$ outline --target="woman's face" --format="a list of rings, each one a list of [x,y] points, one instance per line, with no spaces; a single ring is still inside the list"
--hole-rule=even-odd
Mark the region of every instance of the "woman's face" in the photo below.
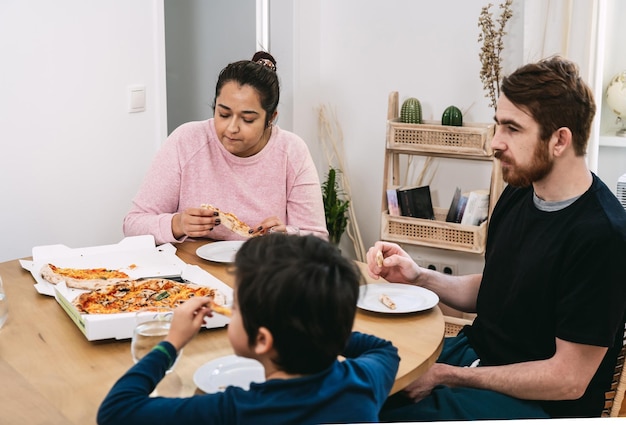
[[[261,151],[267,143],[271,131],[270,127],[266,127],[266,113],[261,105],[259,96],[256,90],[248,85],[240,85],[236,82],[230,81],[224,84],[219,95],[216,99],[215,106],[214,123],[218,138],[227,151],[239,157],[249,157]]]

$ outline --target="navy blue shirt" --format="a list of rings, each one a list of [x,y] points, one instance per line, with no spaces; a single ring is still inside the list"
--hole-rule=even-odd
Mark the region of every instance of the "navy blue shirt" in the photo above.
[[[344,352],[345,361],[336,360],[328,369],[316,374],[292,379],[275,379],[260,383],[252,383],[248,391],[232,386],[219,393],[193,396],[188,398],[166,398],[149,396],[164,375],[170,361],[168,355],[162,351],[153,350],[129,370],[113,387],[102,403],[97,416],[98,424],[132,425],[181,424],[276,424],[283,423],[306,424],[362,422],[377,422],[379,411],[394,383],[399,361],[397,350],[391,343],[373,336],[354,332]],[[170,351],[170,357],[175,358],[174,347],[163,341],[162,346]]]

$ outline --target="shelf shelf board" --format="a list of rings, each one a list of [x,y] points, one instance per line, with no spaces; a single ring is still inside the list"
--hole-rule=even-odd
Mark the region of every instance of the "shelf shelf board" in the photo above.
[[[605,134],[600,136],[599,141],[599,146],[614,147],[621,147],[626,148],[626,137],[617,136],[613,134]]]

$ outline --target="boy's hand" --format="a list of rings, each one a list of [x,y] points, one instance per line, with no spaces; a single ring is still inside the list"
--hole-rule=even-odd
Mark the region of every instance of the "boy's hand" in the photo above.
[[[206,317],[211,317],[212,313],[209,307],[211,301],[211,297],[200,297],[196,298],[192,298],[174,309],[174,312],[168,335],[164,340],[169,342],[179,351],[195,336],[203,324]]]

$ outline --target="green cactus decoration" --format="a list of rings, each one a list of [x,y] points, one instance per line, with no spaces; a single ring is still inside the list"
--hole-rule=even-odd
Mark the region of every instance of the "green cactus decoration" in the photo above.
[[[442,125],[455,126],[463,126],[463,120],[462,113],[458,107],[454,106],[450,106],[446,108],[442,116]]]
[[[421,104],[419,100],[415,98],[411,97],[406,99],[403,103],[401,107],[400,117],[400,121],[406,123],[420,124],[422,121],[422,115]]]

